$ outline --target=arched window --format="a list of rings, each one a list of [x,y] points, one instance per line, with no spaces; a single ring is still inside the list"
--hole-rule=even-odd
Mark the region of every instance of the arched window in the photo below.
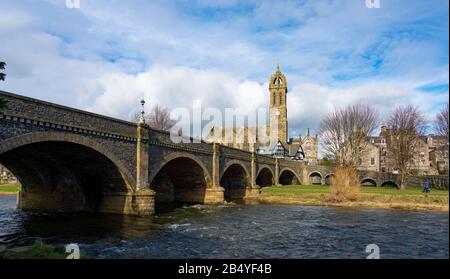
[[[276,92],[274,92],[273,95],[273,104],[275,107],[276,103]]]
[[[280,78],[282,77],[277,76],[274,81],[274,84],[277,85],[282,85],[283,83],[282,79]]]

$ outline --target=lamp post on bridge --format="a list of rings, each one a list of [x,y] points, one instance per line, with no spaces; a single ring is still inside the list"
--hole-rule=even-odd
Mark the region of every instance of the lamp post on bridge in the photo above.
[[[136,153],[136,183],[133,201],[133,207],[135,211],[134,213],[140,215],[149,215],[154,213],[154,191],[150,189],[148,178],[149,166],[149,127],[145,122],[145,113],[144,106],[146,102],[143,98],[140,102],[141,106],[141,110],[136,132],[137,136]]]
[[[146,103],[144,99],[143,99],[140,101],[141,105],[141,114],[139,120],[139,124],[145,124],[145,112],[144,108],[145,104]]]

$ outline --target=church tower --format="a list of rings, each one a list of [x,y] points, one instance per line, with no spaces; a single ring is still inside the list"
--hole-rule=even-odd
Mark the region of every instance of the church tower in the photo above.
[[[269,128],[270,132],[270,138],[272,143],[279,140],[284,143],[286,143],[288,138],[288,132],[287,109],[286,103],[287,99],[287,86],[286,79],[284,75],[280,70],[279,66],[278,66],[275,73],[271,76],[269,85],[270,97],[270,108],[269,112],[270,126]]]

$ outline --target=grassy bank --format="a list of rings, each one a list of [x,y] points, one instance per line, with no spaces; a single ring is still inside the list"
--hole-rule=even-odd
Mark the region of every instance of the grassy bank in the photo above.
[[[36,241],[33,246],[29,247],[20,248],[15,250],[7,250],[0,253],[0,259],[66,259],[69,254],[70,253],[66,253],[64,247],[59,247],[57,248],[46,244],[41,241]],[[81,255],[80,259],[85,259],[88,257]]]
[[[409,189],[402,191],[395,188],[375,187],[361,187],[361,193],[356,201],[348,201],[340,203],[334,203],[328,201],[330,187],[321,185],[293,185],[289,186],[275,186],[262,189],[262,193],[259,198],[261,202],[284,204],[315,205],[343,206],[346,207],[364,207],[389,208],[415,210],[425,210],[448,211],[449,195],[449,190],[433,190],[427,194],[422,193],[421,189]]]
[[[4,195],[15,194],[20,191],[20,184],[2,184],[4,185],[0,185],[0,195]]]

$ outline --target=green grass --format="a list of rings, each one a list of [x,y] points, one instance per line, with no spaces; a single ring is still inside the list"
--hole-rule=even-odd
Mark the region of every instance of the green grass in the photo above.
[[[400,190],[392,187],[362,187],[357,200],[338,203],[330,201],[330,186],[322,185],[290,185],[288,186],[275,186],[263,188],[259,198],[261,202],[284,204],[319,205],[327,205],[348,206],[353,207],[357,206],[406,209],[418,209],[448,211],[449,195],[449,190],[442,190],[432,189],[430,193],[426,194],[419,188],[412,188],[404,190]]]
[[[15,193],[19,192],[21,187],[20,184],[3,184],[5,185],[0,185],[0,193]]]
[[[21,252],[5,251],[0,254],[0,259],[65,259],[70,253],[66,253],[64,247],[59,247],[57,248],[46,244],[41,241],[36,241],[33,246],[29,250]],[[80,259],[87,259],[87,256],[80,255]]]
[[[288,185],[286,186],[276,186],[265,188],[263,188],[263,192],[268,193],[277,194],[275,193],[298,194],[328,194],[331,186],[323,185]],[[404,190],[400,190],[396,188],[390,187],[367,187],[361,186],[361,193],[374,194],[399,195],[416,195],[425,196],[426,194],[422,192],[422,189],[418,188],[412,188]],[[441,190],[434,189],[427,195],[449,196],[449,190]]]

